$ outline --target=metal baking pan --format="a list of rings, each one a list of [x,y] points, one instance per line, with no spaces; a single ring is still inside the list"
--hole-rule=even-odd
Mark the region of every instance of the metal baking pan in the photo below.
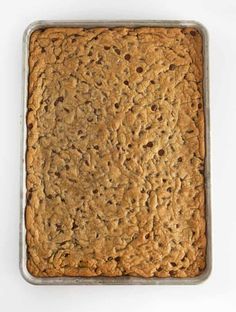
[[[206,280],[210,274],[212,265],[211,208],[211,200],[210,191],[211,187],[210,178],[210,134],[209,101],[209,80],[208,57],[208,36],[207,31],[204,26],[194,21],[175,21],[135,20],[125,20],[117,21],[103,20],[101,21],[38,21],[30,24],[24,32],[23,41],[23,105],[21,119],[22,126],[21,143],[21,181],[20,204],[20,256],[19,261],[21,274],[26,281],[32,284],[39,285],[191,285],[198,284]],[[192,278],[160,278],[156,277],[150,278],[145,278],[128,276],[122,277],[68,277],[36,278],[29,273],[26,266],[27,256],[26,234],[25,221],[26,191],[26,168],[25,163],[26,147],[26,138],[27,134],[26,127],[27,102],[28,96],[28,76],[29,70],[28,66],[29,48],[29,42],[31,34],[36,30],[51,27],[81,27],[85,28],[102,27],[145,27],[143,26],[154,27],[192,27],[196,29],[201,33],[203,41],[204,74],[203,87],[204,112],[205,116],[205,142],[206,148],[205,171],[205,190],[206,206],[205,210],[207,226],[206,231],[207,241],[206,268],[199,276]]]

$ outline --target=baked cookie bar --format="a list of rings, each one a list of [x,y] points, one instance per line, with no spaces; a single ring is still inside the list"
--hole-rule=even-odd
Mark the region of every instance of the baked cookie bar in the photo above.
[[[204,190],[204,175],[205,143],[202,80],[203,76],[202,39],[199,32],[192,28],[160,28],[156,27],[132,28],[50,28],[34,31],[30,38],[29,55],[29,79],[27,125],[27,199],[26,214],[28,269],[31,274],[38,277],[71,276],[121,276],[126,275],[147,277],[192,277],[200,274],[205,266],[206,240]]]

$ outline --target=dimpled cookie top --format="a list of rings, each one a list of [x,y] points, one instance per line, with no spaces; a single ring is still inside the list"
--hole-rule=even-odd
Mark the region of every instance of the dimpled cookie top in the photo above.
[[[206,248],[204,194],[204,121],[202,87],[203,74],[202,41],[200,33],[192,28],[96,28],[91,29],[75,28],[51,28],[36,31],[31,35],[29,51],[29,79],[27,124],[28,128],[27,147],[27,201],[26,214],[28,269],[31,274],[39,277],[70,276],[118,276],[127,275],[147,277],[192,277],[200,274],[205,266],[205,252]]]

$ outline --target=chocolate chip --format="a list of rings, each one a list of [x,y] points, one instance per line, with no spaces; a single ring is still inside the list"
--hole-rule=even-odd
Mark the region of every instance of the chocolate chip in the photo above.
[[[72,230],[76,230],[74,229],[78,228],[78,224],[77,226],[75,222],[73,222],[72,229]]]
[[[175,71],[176,65],[175,64],[171,64],[169,67],[169,69],[173,71],[174,69]]]
[[[63,96],[59,96],[61,97],[58,97],[54,103],[55,107],[59,102],[63,102],[64,101],[64,97]]]
[[[62,225],[60,224],[54,224],[56,225],[56,229],[57,231],[61,230]]]
[[[142,67],[139,67],[135,70],[139,73],[142,73],[143,72],[143,68]]]
[[[127,54],[124,56],[125,60],[129,61],[131,57],[130,54]]]
[[[190,33],[192,36],[196,36],[196,32],[194,31],[190,31]]]
[[[121,53],[119,49],[117,48],[114,49],[117,54],[120,55]]]
[[[153,111],[157,111],[157,107],[158,108],[156,104],[153,104],[151,107],[152,112]]]
[[[148,142],[146,146],[151,148],[152,146],[153,148],[153,142]]]
[[[32,193],[30,191],[27,197],[27,203],[28,205],[32,197]]]
[[[165,152],[163,149],[160,149],[158,152],[159,156],[163,156]]]

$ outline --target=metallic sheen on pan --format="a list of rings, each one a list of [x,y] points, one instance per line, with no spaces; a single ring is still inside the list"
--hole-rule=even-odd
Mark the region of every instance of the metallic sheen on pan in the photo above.
[[[210,127],[209,104],[209,79],[208,56],[208,33],[204,26],[194,21],[168,21],[162,20],[158,21],[152,20],[127,20],[113,21],[107,20],[81,21],[38,21],[30,24],[24,32],[23,41],[23,82],[22,89],[23,101],[21,119],[22,126],[21,143],[21,178],[20,201],[20,254],[19,262],[21,274],[26,281],[32,284],[39,285],[193,285],[198,284],[206,280],[210,274],[212,266],[212,243],[211,220],[211,197],[210,192],[211,188],[210,177]],[[27,146],[26,145],[27,133],[26,122],[28,91],[28,79],[29,69],[28,65],[29,49],[29,42],[31,34],[36,30],[51,27],[81,27],[85,28],[104,27],[112,28],[113,27],[146,27],[191,27],[195,28],[201,33],[203,41],[203,64],[204,68],[203,89],[204,112],[205,118],[205,145],[206,149],[205,168],[205,216],[207,224],[206,231],[207,240],[206,263],[206,267],[203,272],[199,276],[191,278],[160,278],[156,277],[150,278],[145,278],[128,276],[120,277],[46,277],[41,278],[32,276],[28,271],[26,266],[27,258],[26,232],[25,223],[26,189],[26,165],[25,160]]]

